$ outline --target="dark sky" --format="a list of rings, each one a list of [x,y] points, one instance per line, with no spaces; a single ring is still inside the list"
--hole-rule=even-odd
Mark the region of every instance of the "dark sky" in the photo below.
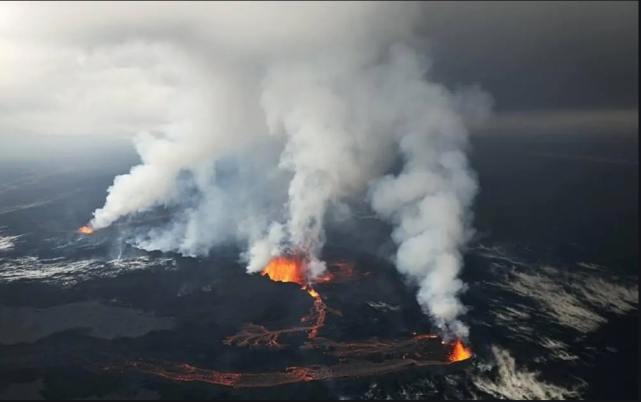
[[[638,2],[509,2],[446,2],[428,5],[426,12],[426,31],[434,41],[435,76],[449,84],[477,82],[492,93],[496,101],[496,111],[525,111],[623,109],[638,109]]]

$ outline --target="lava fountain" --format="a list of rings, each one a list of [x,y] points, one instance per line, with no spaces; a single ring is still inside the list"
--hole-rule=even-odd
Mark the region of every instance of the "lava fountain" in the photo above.
[[[88,226],[81,226],[77,231],[78,233],[85,234],[90,234],[94,233],[94,229]]]
[[[344,262],[328,262],[326,271],[312,279],[308,275],[307,267],[308,265],[308,259],[303,255],[297,255],[292,257],[284,256],[280,256],[273,258],[261,273],[262,276],[266,276],[273,281],[280,282],[287,282],[299,284],[311,294],[309,284],[336,283],[345,282],[358,279],[359,275],[355,271],[353,264]],[[364,276],[370,273],[366,272]]]
[[[261,275],[269,277],[272,281],[281,282],[288,282],[297,283],[304,286],[307,284],[306,266],[307,266],[306,262],[301,258],[291,258],[280,256],[272,259],[267,266],[262,272]]]
[[[471,349],[465,347],[461,341],[457,340],[452,346],[452,350],[449,356],[449,362],[457,362],[461,361],[466,360],[472,357],[472,353]]]

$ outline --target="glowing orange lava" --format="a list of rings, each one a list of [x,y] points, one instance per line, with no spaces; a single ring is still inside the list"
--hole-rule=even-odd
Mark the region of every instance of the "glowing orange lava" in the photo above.
[[[315,289],[309,288],[307,289],[306,289],[308,293],[309,294],[314,298],[320,297],[319,293],[314,290]]]
[[[272,280],[279,282],[290,282],[305,285],[309,283],[339,283],[357,279],[360,276],[356,273],[353,265],[345,262],[340,262],[328,263],[327,270],[312,280],[308,277],[307,268],[307,257],[301,255],[294,257],[281,256],[273,258],[260,275],[267,276]],[[363,275],[370,274],[368,272]]]
[[[88,226],[83,226],[78,229],[78,233],[87,234],[92,234],[94,231],[95,230]]]
[[[466,360],[472,357],[472,353],[471,349],[465,347],[461,341],[457,340],[454,344],[452,348],[452,352],[450,353],[449,358],[450,362],[456,362]]]
[[[306,264],[301,258],[289,258],[280,256],[272,259],[265,269],[262,271],[261,275],[267,275],[272,281],[283,282],[290,282],[305,285],[307,281],[305,272]]]

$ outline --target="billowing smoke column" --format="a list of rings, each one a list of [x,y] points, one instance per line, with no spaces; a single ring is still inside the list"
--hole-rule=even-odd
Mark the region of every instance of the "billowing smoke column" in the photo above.
[[[465,119],[483,117],[489,110],[491,99],[478,88],[455,93],[427,80],[428,60],[413,47],[412,31],[420,17],[420,3],[345,2],[325,3],[247,3],[216,5],[218,22],[202,25],[197,37],[215,57],[187,51],[186,60],[193,60],[191,80],[176,120],[161,135],[143,134],[135,142],[143,163],[115,179],[104,206],[96,211],[90,225],[96,229],[108,226],[122,216],[162,205],[178,205],[183,213],[168,226],[154,230],[134,240],[136,246],[149,250],[177,251],[190,256],[205,254],[215,245],[227,240],[241,240],[249,246],[244,254],[249,272],[260,272],[273,257],[293,249],[311,255],[311,276],[324,271],[324,263],[317,258],[324,242],[323,221],[328,209],[355,195],[365,195],[377,213],[394,224],[393,240],[398,244],[396,267],[419,285],[418,301],[445,333],[466,336],[466,328],[456,319],[464,310],[457,296],[464,286],[457,277],[461,264],[460,250],[469,235],[469,211],[477,186],[467,163]],[[384,176],[400,156],[405,164],[398,176]]]

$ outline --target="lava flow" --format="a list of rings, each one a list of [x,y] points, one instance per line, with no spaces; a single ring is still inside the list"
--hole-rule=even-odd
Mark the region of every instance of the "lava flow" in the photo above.
[[[452,346],[452,350],[449,356],[449,362],[456,362],[466,360],[472,357],[472,353],[471,349],[465,347],[461,341],[457,340]]]
[[[446,360],[442,357],[443,350],[436,334],[415,334],[408,339],[385,340],[371,339],[358,342],[339,342],[318,336],[318,331],[324,325],[327,312],[342,315],[339,311],[328,308],[318,292],[311,285],[318,282],[325,283],[337,278],[342,279],[354,278],[353,266],[349,264],[339,264],[329,265],[334,271],[329,271],[312,281],[308,280],[306,259],[299,257],[275,257],[261,273],[274,281],[297,283],[315,300],[309,314],[301,319],[301,325],[277,330],[270,330],[263,326],[249,323],[244,325],[238,333],[227,338],[223,342],[227,345],[258,347],[281,348],[285,346],[278,342],[280,336],[297,332],[308,332],[308,340],[300,347],[307,350],[314,349],[338,359],[338,363],[331,365],[313,365],[305,367],[290,367],[283,371],[244,373],[222,372],[195,367],[187,364],[150,360],[129,361],[122,366],[107,367],[107,369],[128,369],[177,381],[192,382],[201,382],[238,388],[263,387],[336,378],[360,377],[394,372],[412,367],[433,366],[445,366],[468,359],[472,356],[471,350],[458,341],[451,345],[451,350]],[[371,357],[376,357],[377,362],[367,361]]]
[[[305,367],[290,367],[283,371],[279,372],[245,373],[230,373],[198,368],[187,364],[145,360],[126,363],[124,367],[107,367],[106,370],[123,369],[130,369],[141,373],[153,375],[176,381],[189,382],[200,382],[237,388],[248,388],[269,387],[294,383],[316,381],[335,378],[361,377],[389,373],[412,367],[437,366],[447,366],[448,362],[432,360],[420,360],[408,358],[394,358],[377,363],[366,361],[355,361],[340,363],[330,366],[317,365]]]
[[[437,350],[429,344],[433,342],[439,343],[438,336],[430,334],[417,334],[406,340],[379,340],[373,339],[361,342],[337,342],[322,338],[316,338],[305,344],[303,348],[315,348],[324,350],[329,354],[339,358],[339,362],[333,365],[313,365],[305,367],[290,367],[283,371],[238,373],[230,372],[223,372],[195,367],[188,364],[154,360],[128,361],[124,365],[107,367],[106,370],[131,370],[141,373],[153,375],[176,381],[189,382],[200,382],[237,388],[247,388],[268,387],[301,382],[316,381],[335,378],[363,377],[395,372],[413,367],[446,366],[470,357],[459,357],[445,361],[437,358]],[[454,351],[472,354],[458,341],[454,346]],[[375,362],[365,360],[366,356],[384,356],[383,361]]]
[[[87,234],[92,234],[94,231],[95,230],[88,226],[83,226],[78,229],[78,233]]]
[[[314,303],[308,315],[304,316],[301,320],[302,325],[278,330],[269,330],[262,326],[254,324],[245,324],[238,333],[225,339],[224,343],[228,345],[247,346],[266,346],[274,348],[281,348],[285,345],[278,343],[278,339],[281,335],[299,332],[309,332],[308,339],[314,339],[317,335],[319,330],[325,323],[327,312],[342,315],[339,311],[327,308],[319,293],[308,284],[306,270],[307,265],[304,259],[299,257],[290,258],[281,256],[272,259],[261,275],[269,277],[272,281],[298,283],[314,299]]]
[[[309,314],[301,319],[301,323],[309,323],[309,326],[291,328],[288,332],[305,331],[309,330],[309,338],[312,339],[316,337],[320,328],[324,325],[326,317],[328,311],[338,315],[343,315],[338,311],[327,308],[320,295],[316,290],[311,287],[311,282],[328,282],[335,278],[339,277],[346,278],[353,277],[353,265],[344,263],[332,265],[339,270],[334,273],[327,271],[322,275],[314,279],[310,278],[307,271],[307,258],[300,255],[296,255],[292,257],[281,256],[273,258],[264,270],[261,275],[269,277],[271,280],[279,282],[291,282],[300,284],[307,293],[314,298],[314,304]],[[273,337],[275,333],[267,331],[263,340],[255,339],[252,343],[256,342],[274,346],[277,339]],[[256,334],[254,332],[252,338],[255,338]],[[245,337],[250,334],[245,333]],[[341,276],[337,273],[343,273]]]

